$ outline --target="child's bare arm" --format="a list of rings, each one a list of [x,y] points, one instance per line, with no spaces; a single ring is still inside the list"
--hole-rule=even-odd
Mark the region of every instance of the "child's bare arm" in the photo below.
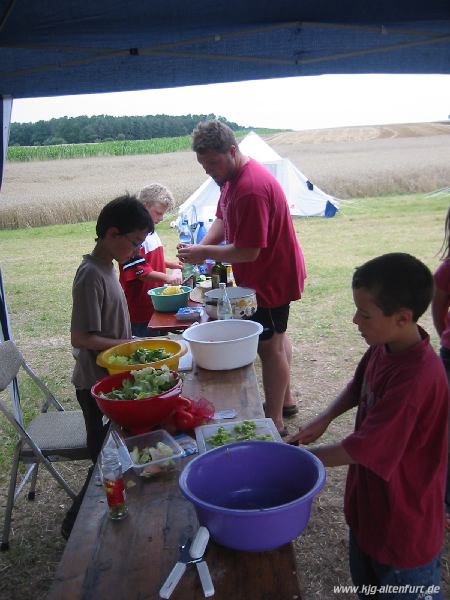
[[[307,449],[318,457],[326,467],[333,467],[345,465],[354,464],[355,462],[345,449],[343,447],[341,443],[336,443],[332,444],[324,444]]]
[[[178,261],[165,261],[165,264],[166,268],[173,269],[183,269],[183,265]]]
[[[181,284],[181,276],[168,273],[164,273],[156,271],[152,271],[145,276],[141,278],[149,281],[156,281],[161,283],[161,285],[166,284],[170,284],[177,285]]]
[[[331,422],[340,415],[354,407],[357,402],[346,388],[335,399],[324,411],[304,424],[300,425],[298,433],[290,437],[288,441],[291,443],[298,442],[304,444],[308,444],[313,442],[319,438],[324,433]]]

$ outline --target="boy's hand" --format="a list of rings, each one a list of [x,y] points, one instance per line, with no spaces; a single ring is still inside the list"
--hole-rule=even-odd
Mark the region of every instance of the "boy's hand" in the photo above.
[[[169,268],[173,270],[175,269],[179,269],[181,270],[183,269],[183,265],[178,261],[166,261],[165,265],[167,269],[168,268]]]
[[[167,284],[172,285],[180,285],[182,282],[182,277],[178,274],[168,274],[167,277]]]
[[[318,439],[326,430],[330,422],[330,418],[320,415],[300,426],[298,432],[287,439],[287,443],[293,444],[298,443],[306,445],[311,443]]]

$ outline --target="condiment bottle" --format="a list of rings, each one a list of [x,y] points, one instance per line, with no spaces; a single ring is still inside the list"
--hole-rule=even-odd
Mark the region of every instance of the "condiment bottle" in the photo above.
[[[120,520],[124,518],[128,515],[128,508],[126,502],[126,497],[125,486],[117,449],[111,447],[107,447],[103,449],[101,457],[101,471],[103,484],[106,495],[109,511],[109,515],[112,520]]]
[[[212,288],[214,289],[218,289],[221,281],[221,274],[223,266],[221,262],[220,261],[216,261],[211,271],[211,276]]]
[[[227,263],[224,263],[224,270],[222,274],[221,275],[221,280],[219,281],[226,283],[227,288],[228,287],[232,287],[233,285],[233,281],[232,268],[231,264]]]
[[[220,285],[221,295],[218,299],[217,306],[217,318],[220,320],[229,319],[233,319],[233,311],[231,303],[227,293],[226,284],[221,282]]]

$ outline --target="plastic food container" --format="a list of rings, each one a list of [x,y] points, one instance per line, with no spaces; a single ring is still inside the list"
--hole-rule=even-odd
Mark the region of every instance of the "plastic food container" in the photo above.
[[[238,320],[233,319],[227,320],[215,321],[194,325],[182,333],[184,339],[189,342],[195,362],[200,367],[211,370],[225,370],[239,368],[251,363],[256,359],[259,336],[263,330],[262,324],[249,320]]]
[[[96,361],[99,366],[107,369],[110,375],[136,370],[148,367],[158,368],[166,364],[170,370],[176,371],[178,368],[179,360],[188,350],[185,344],[181,344],[173,340],[163,339],[142,339],[120,344],[100,353],[97,357]],[[148,363],[143,363],[131,365],[123,365],[111,364],[107,361],[114,353],[122,355],[129,356],[135,352],[139,348],[143,348],[152,350],[162,348],[172,355],[168,358]]]
[[[192,322],[201,318],[203,309],[199,308],[183,307],[178,310],[176,314],[177,320],[184,322],[188,321]]]
[[[325,484],[325,468],[319,459],[307,450],[283,443],[252,441],[226,445],[201,454],[184,467],[179,480],[180,488],[185,497],[193,503],[200,523],[208,529],[212,538],[219,544],[232,549],[257,552],[271,550],[290,542],[301,534],[308,524],[313,500]]]
[[[230,422],[218,423],[212,423],[195,428],[195,432],[199,454],[213,449],[216,447],[209,440],[212,436],[216,435],[220,427],[223,427],[225,431],[234,437],[240,435],[235,431],[236,426],[241,426],[245,421],[228,421]],[[277,430],[273,421],[269,418],[262,418],[258,419],[249,419],[246,421],[255,423],[255,435],[259,436],[263,435],[271,436],[273,442],[282,442],[282,438]],[[235,443],[241,440],[236,439],[235,442],[227,442],[230,443]]]
[[[139,476],[146,478],[153,478],[180,469],[181,459],[184,455],[183,449],[167,431],[161,429],[130,437],[125,438],[124,442],[129,454],[132,470]],[[171,456],[162,456],[144,463],[135,462],[133,455],[133,450],[136,446],[141,454],[145,449],[150,448],[156,449],[156,452],[159,456],[158,444],[162,443],[173,452]]]
[[[153,303],[155,310],[161,312],[175,312],[180,308],[187,306],[189,295],[193,288],[185,285],[180,286],[182,291],[181,293],[169,295],[163,295],[162,293],[166,288],[168,286],[164,286],[151,289],[147,292]]]

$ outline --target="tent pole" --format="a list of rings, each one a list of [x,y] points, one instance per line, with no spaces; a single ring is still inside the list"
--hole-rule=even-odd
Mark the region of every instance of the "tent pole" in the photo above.
[[[0,137],[0,193],[3,178],[4,166],[6,162],[12,106],[13,100],[11,96],[0,96],[0,125],[2,134]],[[11,331],[8,311],[3,283],[2,272],[0,268],[0,342],[12,339]],[[9,388],[11,400],[16,416],[20,414],[18,410],[18,406],[20,402],[20,397],[17,379],[15,377]]]
[[[6,161],[6,157],[8,145],[10,124],[12,105],[12,96],[0,96],[0,123],[2,135],[0,137],[0,192],[3,178],[4,166]],[[1,325],[0,334],[0,341],[11,339],[9,318],[3,284],[1,270],[1,265],[0,267],[0,321]]]

